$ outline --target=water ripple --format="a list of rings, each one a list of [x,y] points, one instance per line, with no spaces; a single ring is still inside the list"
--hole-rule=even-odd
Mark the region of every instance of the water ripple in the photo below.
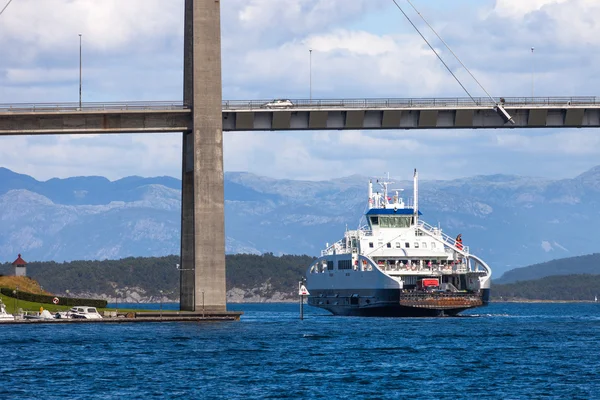
[[[583,399],[600,398],[600,363],[596,349],[600,338],[600,307],[593,304],[496,304],[460,318],[419,318],[404,319],[331,317],[311,308],[305,310],[305,320],[299,321],[297,306],[272,304],[229,307],[246,311],[241,322],[216,324],[171,323],[38,326],[0,325],[0,377],[0,399],[117,399],[189,398],[208,399],[320,399],[343,398],[361,399],[420,398],[493,398],[504,399],[555,398]]]

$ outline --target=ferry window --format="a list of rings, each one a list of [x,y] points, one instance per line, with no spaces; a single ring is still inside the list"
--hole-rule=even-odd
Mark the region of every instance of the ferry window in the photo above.
[[[436,248],[436,243],[435,242],[431,242],[431,247],[432,249]]]
[[[396,248],[401,248],[401,246],[400,242],[396,242],[396,244],[395,242]]]
[[[391,248],[391,243],[387,243],[387,248]]]
[[[332,270],[334,269],[333,266],[333,261],[327,261],[327,268],[328,270]]]
[[[383,216],[379,217],[379,227],[386,228],[406,228],[410,227],[410,217],[400,216]]]
[[[372,248],[374,247],[373,242],[369,242],[369,247]]]
[[[422,245],[423,248],[427,248],[427,243],[425,242],[423,242]]]
[[[374,225],[378,225],[379,223],[379,218],[376,216],[372,216],[371,219],[371,224]]]
[[[417,242],[414,243],[414,248],[419,248],[419,243]]]
[[[410,248],[410,243],[408,242],[405,243],[405,248]]]

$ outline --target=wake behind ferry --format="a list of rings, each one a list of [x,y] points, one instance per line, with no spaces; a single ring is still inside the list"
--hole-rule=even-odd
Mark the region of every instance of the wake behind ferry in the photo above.
[[[306,285],[309,292],[308,305],[325,309],[336,315],[353,316],[387,316],[392,317],[453,316],[467,309],[487,305],[490,293],[491,270],[485,262],[469,252],[469,246],[463,246],[461,235],[454,238],[444,233],[440,227],[434,227],[421,220],[418,208],[418,172],[414,170],[414,198],[413,205],[406,204],[399,195],[400,190],[389,190],[389,179],[377,183],[382,191],[374,193],[372,180],[368,187],[368,204],[365,216],[367,225],[355,230],[346,230],[344,238],[322,250],[320,257],[308,268]]]

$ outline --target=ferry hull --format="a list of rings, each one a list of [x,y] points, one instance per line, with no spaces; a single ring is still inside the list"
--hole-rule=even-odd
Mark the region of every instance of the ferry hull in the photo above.
[[[489,297],[489,289],[476,293],[437,293],[415,292],[404,293],[396,289],[384,289],[382,290],[368,291],[360,290],[361,294],[353,293],[337,293],[313,291],[314,296],[309,297],[308,304],[317,307],[325,309],[335,315],[346,316],[385,317],[426,317],[455,316],[465,310],[486,305],[485,297]]]

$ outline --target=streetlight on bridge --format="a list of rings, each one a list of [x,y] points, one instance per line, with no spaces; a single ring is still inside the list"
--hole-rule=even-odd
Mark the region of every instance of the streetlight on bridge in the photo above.
[[[81,111],[82,105],[82,34],[79,34],[79,111]]]
[[[309,50],[309,99],[312,104],[312,50],[313,52],[312,48],[310,49]]]
[[[531,92],[532,100],[533,102],[534,94],[534,52],[535,48],[533,47],[531,47],[532,60],[531,63]]]

